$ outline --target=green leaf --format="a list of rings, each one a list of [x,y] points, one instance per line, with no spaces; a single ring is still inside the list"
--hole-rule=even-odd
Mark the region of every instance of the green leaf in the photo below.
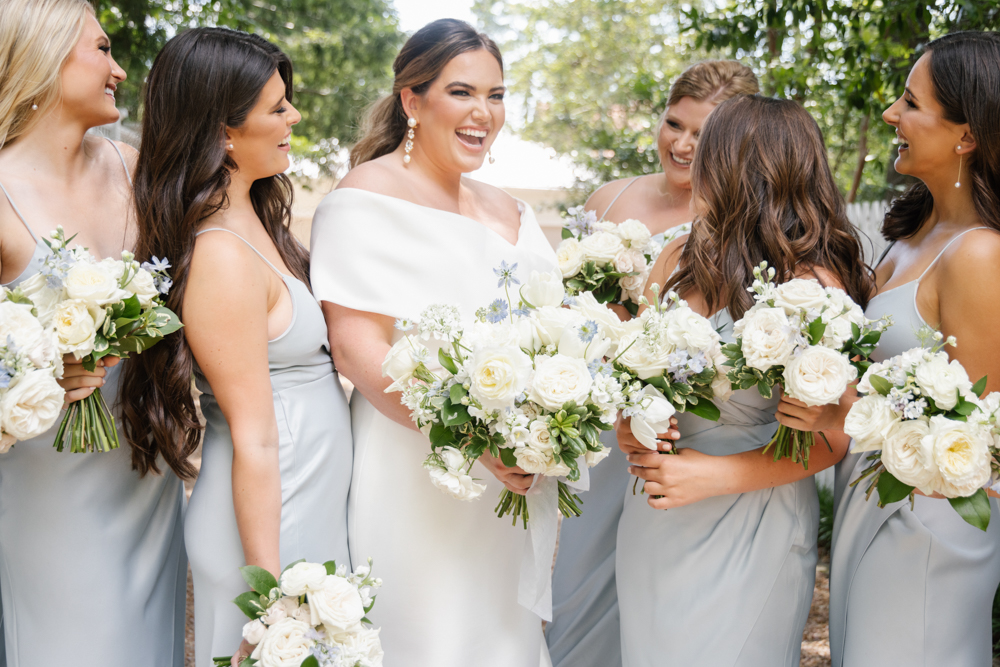
[[[517,467],[517,461],[513,448],[500,448],[500,457],[505,466],[510,467]]]
[[[573,232],[567,227],[563,227],[561,231],[561,239],[573,238],[574,236]]]
[[[157,324],[156,329],[164,336],[179,330],[183,325],[178,316],[171,310],[162,306],[157,306],[152,309],[158,316],[158,320],[164,317],[168,318],[165,324]]]
[[[246,583],[250,586],[252,590],[261,595],[267,596],[272,589],[278,586],[276,579],[270,572],[260,567],[252,565],[248,565],[240,568],[241,575]]]
[[[336,575],[337,568],[337,564],[335,560],[330,560],[323,564],[326,570],[328,575]]]
[[[960,400],[953,409],[954,412],[960,415],[967,417],[973,413],[977,408],[977,404],[961,399]]]
[[[877,484],[877,488],[879,495],[879,505],[883,507],[889,504],[903,500],[913,492],[914,488],[901,482],[884,469],[879,475]]]
[[[443,424],[439,422],[435,422],[432,426],[429,435],[429,440],[434,448],[439,448],[449,446],[456,446],[457,442],[453,431]]]
[[[452,427],[460,425],[468,422],[472,419],[466,407],[460,404],[453,403],[449,400],[445,400],[441,412],[442,420],[445,426]]]
[[[861,336],[861,332],[859,326],[855,323],[851,321],[852,340],[857,341]]]
[[[313,655],[310,655],[301,663],[300,667],[319,667],[319,663],[317,658]]]
[[[453,375],[458,373],[458,368],[451,355],[444,350],[444,348],[439,348],[438,353],[438,358],[443,367],[453,374]]]
[[[966,497],[950,498],[949,503],[967,523],[985,532],[988,527],[991,515],[991,506],[988,495],[984,489],[978,489],[973,495]]]
[[[771,399],[773,395],[773,391],[772,387],[765,379],[761,379],[761,380],[757,382],[757,387],[760,394],[763,398],[767,399]]]
[[[982,398],[986,388],[987,380],[987,376],[983,376],[980,380],[975,383],[972,388],[972,392],[978,397]]]
[[[142,309],[138,297],[133,294],[122,302],[124,307],[119,317],[123,318],[134,319],[140,316]]]
[[[818,345],[828,325],[819,318],[818,318],[810,323],[808,331],[809,331],[810,343],[813,345]]]
[[[710,421],[718,421],[721,415],[720,410],[713,402],[705,399],[701,399],[695,404],[688,407],[686,411],[697,416]]]
[[[461,404],[461,399],[466,396],[468,392],[465,389],[461,384],[455,384],[451,386],[449,393],[451,402],[457,404]]]
[[[891,382],[880,376],[874,374],[869,377],[869,382],[871,385],[879,394],[884,396],[889,394],[892,388]]]
[[[233,603],[249,618],[253,620],[258,618],[257,612],[260,610],[259,601],[259,595],[251,591],[247,591],[234,598]]]

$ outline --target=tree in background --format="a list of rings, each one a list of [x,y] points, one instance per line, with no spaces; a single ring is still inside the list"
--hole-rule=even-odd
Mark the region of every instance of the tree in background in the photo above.
[[[169,37],[186,26],[226,26],[260,34],[286,51],[294,62],[295,104],[304,117],[293,133],[293,152],[328,172],[336,168],[337,153],[354,140],[358,112],[389,89],[392,80],[391,63],[403,40],[391,0],[293,0],[272,4],[258,0],[217,0],[213,3],[194,0],[94,0],[98,17],[111,39],[115,56],[128,73],[128,79],[118,92],[119,105],[127,109],[131,118],[138,119],[141,113],[141,87],[155,56]]]

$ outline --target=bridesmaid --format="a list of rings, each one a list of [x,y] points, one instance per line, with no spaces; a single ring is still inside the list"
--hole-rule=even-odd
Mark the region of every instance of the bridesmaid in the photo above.
[[[777,462],[760,451],[774,433],[778,399],[765,400],[755,389],[735,392],[728,402],[720,402],[721,419],[713,423],[689,414],[678,415],[678,454],[672,457],[649,451],[636,441],[626,423],[619,423],[618,438],[632,465],[629,471],[645,480],[645,496],[627,493],[618,535],[616,572],[621,613],[623,664],[627,667],[791,667],[799,665],[801,638],[812,599],[817,556],[818,500],[812,474],[838,462],[849,444],[844,434],[828,433],[833,452],[821,445],[812,450],[809,471],[787,459]],[[677,291],[696,310],[709,317],[727,342],[733,341],[732,326],[754,302],[748,292],[754,267],[766,259],[782,281],[799,276],[842,288],[858,303],[864,305],[873,289],[859,243],[829,169],[821,133],[810,115],[795,102],[745,95],[720,104],[707,120],[692,168],[692,189],[698,219],[686,244],[667,246],[649,280]]]
[[[231,600],[246,589],[238,568],[251,563],[278,575],[283,567],[300,558],[319,563],[331,559],[349,566],[346,507],[352,462],[351,431],[346,400],[327,348],[327,331],[321,309],[309,290],[309,255],[289,232],[292,186],[286,175],[291,128],[302,118],[292,105],[292,65],[286,55],[261,37],[222,28],[195,28],[170,40],[154,62],[147,82],[142,147],[136,174],[135,195],[140,235],[137,257],[168,257],[175,265],[168,303],[186,323],[183,332],[140,356],[127,372],[129,420],[134,437],[163,452],[182,443],[186,451],[195,448],[200,433],[189,383],[194,372],[206,421],[202,465],[185,520],[185,537],[194,581],[196,665],[210,667],[213,656],[230,655],[239,647],[240,659],[252,648],[240,640],[245,618]]]
[[[958,340],[958,346],[944,349],[975,378],[988,376],[987,392],[1000,391],[1000,358],[997,333],[1000,329],[1000,135],[1000,33],[958,32],[929,43],[909,74],[904,95],[885,111],[882,118],[895,128],[900,146],[895,168],[921,181],[895,201],[884,222],[883,235],[892,242],[876,269],[879,289],[866,311],[869,318],[892,314],[895,324],[883,337],[876,359],[888,358],[920,344],[914,332],[927,324]],[[835,667],[880,664],[979,666],[991,664],[991,607],[1000,579],[1000,510],[995,499],[988,531],[983,532],[965,523],[945,500],[918,496],[913,507],[905,500],[880,509],[874,499],[865,500],[865,484],[848,487],[867,463],[863,454],[851,454],[837,468],[837,487],[840,491],[835,518],[830,577],[830,640],[832,663]],[[803,416],[810,428],[841,428],[848,405]]]
[[[505,120],[502,58],[494,42],[464,22],[444,18],[423,27],[408,40],[395,60],[393,93],[372,106],[363,137],[351,152],[352,169],[317,209],[312,232],[312,280],[327,317],[334,360],[356,388],[351,400],[356,459],[349,504],[350,544],[354,559],[371,555],[386,585],[370,618],[381,627],[386,664],[425,667],[472,665],[479,667],[536,667],[547,658],[539,617],[518,603],[519,578],[526,531],[494,516],[494,499],[504,487],[523,495],[533,478],[485,454],[471,472],[488,486],[482,499],[463,503],[434,488],[421,464],[431,449],[396,394],[383,393],[391,381],[382,376],[382,364],[391,345],[403,335],[393,327],[396,318],[415,317],[431,304],[453,304],[469,319],[477,309],[505,295],[492,270],[506,260],[525,281],[532,271],[555,271],[556,257],[528,206],[500,190],[462,177],[480,167]]]
[[[553,575],[553,622],[546,626],[547,642],[555,667],[613,667],[621,664],[618,605],[614,573],[616,536],[628,478],[624,453],[618,448],[613,431],[604,432],[602,440],[611,450],[610,461],[591,470],[591,489],[582,496],[587,508],[582,517],[563,520],[560,535],[560,548]],[[591,196],[584,208],[615,224],[631,218],[642,221],[660,244],[690,233],[691,165],[702,127],[709,113],[720,103],[736,95],[758,93],[757,80],[751,69],[735,61],[705,61],[689,67],[672,83],[665,110],[657,126],[657,148],[663,173],[618,180],[604,185]],[[628,317],[623,308],[619,315]]]
[[[140,449],[125,446],[107,453],[73,454],[54,450],[55,427],[47,434],[17,444],[0,458],[0,578],[4,632],[0,649],[11,667],[34,665],[58,660],[97,667],[128,667],[138,662],[159,667],[182,666],[186,568],[181,527],[184,488],[174,471],[183,468],[182,461],[168,452],[160,459],[146,459]],[[0,50],[5,56],[0,73],[0,283],[12,288],[39,271],[48,249],[41,240],[59,225],[97,257],[115,257],[135,243],[135,231],[129,221],[131,198],[129,172],[137,156],[130,147],[85,133],[88,129],[118,120],[113,93],[126,76],[110,54],[110,42],[85,0],[4,0],[0,5]],[[120,365],[105,363],[89,374],[70,355],[63,382],[69,401],[79,400],[100,386],[111,404],[119,394]]]

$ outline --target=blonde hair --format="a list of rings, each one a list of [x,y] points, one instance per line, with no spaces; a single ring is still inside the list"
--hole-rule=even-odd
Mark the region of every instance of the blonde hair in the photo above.
[[[670,107],[676,104],[685,97],[689,97],[699,102],[709,102],[718,104],[738,95],[751,95],[759,92],[758,80],[750,68],[735,60],[714,60],[700,62],[688,67],[673,83],[668,93],[667,105],[657,123],[654,136],[658,137]]]
[[[57,104],[61,94],[61,82],[60,75],[63,65],[80,38],[86,16],[93,15],[93,7],[85,0],[1,0],[0,5],[0,149],[30,130],[41,116]]]

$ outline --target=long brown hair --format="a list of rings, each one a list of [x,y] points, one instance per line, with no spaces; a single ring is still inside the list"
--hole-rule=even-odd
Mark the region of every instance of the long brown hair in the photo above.
[[[407,129],[407,116],[403,108],[400,92],[408,87],[417,95],[423,94],[451,60],[462,53],[484,49],[495,58],[503,71],[503,61],[499,49],[491,38],[477,31],[467,23],[454,19],[441,19],[426,25],[411,36],[404,45],[393,63],[394,81],[391,94],[377,101],[368,109],[362,122],[361,138],[350,152],[350,166],[353,167],[394,151],[402,141]]]
[[[1000,34],[993,32],[966,31],[949,34],[929,43],[926,48],[930,55],[930,72],[936,100],[941,104],[944,118],[952,123],[969,125],[977,147],[968,156],[966,176],[961,179],[971,183],[973,203],[983,224],[1000,230]],[[917,183],[895,200],[885,218],[882,231],[884,237],[891,241],[914,236],[933,210],[933,197],[925,184]]]
[[[702,293],[711,311],[726,308],[733,319],[739,319],[754,302],[747,290],[754,280],[752,270],[763,261],[775,268],[777,282],[789,281],[804,267],[822,267],[834,275],[854,301],[865,308],[875,286],[870,269],[864,264],[858,235],[846,215],[846,207],[830,172],[821,132],[812,117],[795,102],[753,95],[736,97],[720,104],[709,116],[702,131],[692,168],[692,193],[704,207],[681,254],[679,268],[666,287],[683,294],[691,289]]]
[[[202,221],[229,205],[226,195],[231,173],[238,168],[225,151],[223,128],[239,128],[253,109],[265,84],[277,71],[286,85],[286,99],[292,100],[292,64],[285,54],[261,37],[223,28],[192,28],[169,41],[154,62],[147,81],[141,147],[134,180],[134,193],[138,224],[137,258],[166,257],[173,263],[172,276],[174,282],[165,303],[184,320],[183,305],[196,234]],[[194,359],[182,330],[127,363],[122,380],[123,430],[132,448],[132,466],[142,474],[159,471],[158,455],[181,477],[191,477],[197,472],[186,459],[198,446],[201,428],[191,391]],[[309,256],[289,231],[292,191],[290,180],[282,174],[255,181],[249,192],[254,209],[290,271],[308,285]]]

